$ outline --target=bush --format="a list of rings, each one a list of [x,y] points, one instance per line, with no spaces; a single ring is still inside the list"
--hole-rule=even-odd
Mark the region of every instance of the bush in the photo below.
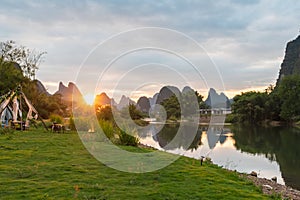
[[[139,141],[137,137],[127,134],[124,130],[120,130],[119,135],[120,143],[121,145],[132,146],[137,146]]]
[[[60,116],[55,114],[51,114],[49,118],[50,118],[50,121],[54,123],[63,124],[63,118]]]
[[[107,138],[111,139],[114,138],[115,129],[112,122],[103,120],[100,120],[99,123],[100,126]]]

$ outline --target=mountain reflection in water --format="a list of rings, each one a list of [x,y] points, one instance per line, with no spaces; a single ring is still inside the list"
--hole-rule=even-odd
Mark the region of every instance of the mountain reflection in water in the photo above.
[[[300,189],[300,130],[292,127],[273,127],[269,128],[252,126],[232,126],[228,127],[216,126],[199,126],[198,129],[188,124],[179,126],[178,124],[151,124],[139,134],[140,142],[158,149],[199,159],[202,156],[207,156],[211,158],[214,163],[229,169],[247,173],[254,171],[258,172],[260,177],[272,178],[276,176],[279,183],[288,185],[296,189]]]

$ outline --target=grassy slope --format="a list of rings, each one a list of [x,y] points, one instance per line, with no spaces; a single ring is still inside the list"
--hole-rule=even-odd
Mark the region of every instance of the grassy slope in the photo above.
[[[150,173],[138,174],[133,174],[121,172],[107,167],[96,160],[85,150],[77,134],[58,134],[46,133],[42,131],[31,131],[29,132],[16,132],[10,135],[0,135],[0,199],[72,199],[76,198],[81,199],[268,199],[251,183],[239,178],[236,173],[227,171],[210,164],[206,163],[201,167],[199,162],[193,159],[182,157],[169,166],[161,170]],[[147,150],[130,147],[125,147],[127,150],[143,152]]]

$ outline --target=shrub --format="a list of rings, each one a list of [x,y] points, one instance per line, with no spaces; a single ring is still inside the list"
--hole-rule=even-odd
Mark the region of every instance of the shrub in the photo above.
[[[100,119],[99,124],[107,138],[111,139],[114,138],[115,129],[112,122],[103,120],[101,120]]]
[[[51,114],[49,118],[50,118],[50,121],[54,123],[54,122],[60,124],[64,123],[63,122],[63,118],[60,116],[55,114]]]
[[[121,145],[132,146],[137,146],[139,141],[137,137],[127,134],[124,130],[120,130],[119,135],[120,143]]]

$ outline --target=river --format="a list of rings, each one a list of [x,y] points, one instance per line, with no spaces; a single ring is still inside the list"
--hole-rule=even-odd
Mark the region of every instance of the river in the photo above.
[[[237,125],[231,126],[204,126],[194,127],[187,124],[183,125],[165,124],[167,125],[157,124],[151,124],[145,129],[139,133],[140,143],[162,150],[198,159],[202,156],[210,157],[214,163],[225,168],[242,172],[249,173],[252,171],[256,171],[259,177],[264,177],[270,179],[276,175],[278,183],[285,184],[299,190],[300,188],[300,129],[289,127],[272,127],[242,126]]]

